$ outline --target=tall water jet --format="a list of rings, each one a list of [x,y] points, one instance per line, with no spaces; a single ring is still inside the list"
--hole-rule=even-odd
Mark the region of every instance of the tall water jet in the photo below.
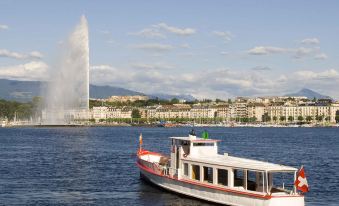
[[[56,68],[51,73],[50,79],[46,95],[45,96],[46,107],[43,113],[42,124],[68,124],[75,119],[84,119],[89,117],[87,117],[89,106],[89,47],[88,24],[85,16],[82,16],[79,23],[75,28],[66,41],[62,45],[61,59]]]

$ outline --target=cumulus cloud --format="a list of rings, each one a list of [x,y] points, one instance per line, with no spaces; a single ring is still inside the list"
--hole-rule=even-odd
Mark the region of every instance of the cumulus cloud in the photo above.
[[[252,70],[257,71],[269,71],[273,69],[267,66],[255,66],[257,67],[253,67]]]
[[[321,42],[316,38],[305,38],[307,39],[303,39],[301,42],[302,44],[306,44],[311,45],[319,44]]]
[[[166,33],[170,33],[181,36],[188,36],[192,35],[196,33],[196,30],[193,28],[182,28],[171,26],[170,26],[167,24],[162,22],[162,23],[152,25],[152,26],[145,28],[137,32],[131,32],[127,34],[132,35],[140,36],[148,38],[166,38],[165,32]]]
[[[134,45],[133,48],[141,49],[144,50],[149,51],[162,52],[169,51],[175,48],[171,45],[167,44],[151,43],[145,43],[147,44],[142,44]]]
[[[4,49],[0,49],[0,57],[14,58],[17,59],[40,59],[44,56],[39,52],[37,51],[33,51],[29,53],[20,53],[11,51]]]
[[[155,63],[151,64],[147,63],[134,63],[130,65],[134,68],[143,69],[155,70],[162,69],[171,69],[175,67],[166,63]]]
[[[0,30],[5,30],[9,29],[8,25],[0,24]]]
[[[323,71],[319,72],[316,72],[307,70],[303,70],[295,72],[296,75],[299,80],[322,80],[335,79],[339,79],[339,73],[335,69],[332,69]]]
[[[160,23],[152,26],[155,28],[157,28],[162,29],[168,32],[178,35],[183,36],[187,36],[192,35],[196,33],[196,30],[192,28],[180,28],[172,26],[170,26],[165,23]]]
[[[324,60],[328,58],[328,56],[324,53],[320,53],[314,56],[314,58],[318,60]]]
[[[265,55],[281,53],[286,53],[291,51],[290,49],[278,47],[266,46],[258,46],[246,51],[249,53],[247,54],[256,55]]]
[[[157,29],[153,28],[146,28],[144,29],[143,29],[137,32],[132,32],[127,34],[132,35],[140,36],[148,38],[166,38],[166,36]]]
[[[320,91],[325,90],[332,91],[339,82],[339,74],[338,70],[332,69],[317,72],[305,70],[283,74],[278,74],[270,72],[257,72],[260,71],[269,71],[270,68],[266,66],[259,66],[249,70],[243,70],[234,68],[208,69],[199,71],[185,72],[179,74],[171,73],[166,70],[174,66],[163,63],[143,63],[137,62],[119,68],[108,65],[96,65],[91,67],[91,83],[102,85],[112,85],[130,89],[150,94],[155,93],[163,92],[171,94],[191,94],[196,97],[201,98],[231,98],[237,96],[253,96],[282,95],[290,92],[302,87],[308,87],[316,89]],[[333,96],[339,95],[334,92]],[[330,91],[325,93],[330,95]]]
[[[315,52],[318,49],[310,48],[301,47],[294,50],[290,50],[295,53],[294,56],[296,58],[301,58],[309,55]]]
[[[3,78],[9,79],[26,80],[46,80],[48,69],[48,65],[45,63],[41,61],[34,61],[24,64],[14,65],[10,66],[0,67],[0,77]]]
[[[212,33],[217,36],[223,39],[225,43],[230,42],[233,37],[232,33],[228,31],[213,31]]]
[[[306,57],[311,57],[315,59],[322,59],[322,60],[327,58],[326,54],[321,52],[319,47],[311,47],[313,48],[308,47],[288,48],[279,47],[267,46],[257,46],[253,48],[248,50],[247,49],[247,53],[251,55],[264,55],[283,54],[289,54],[293,56],[294,58],[299,59]]]

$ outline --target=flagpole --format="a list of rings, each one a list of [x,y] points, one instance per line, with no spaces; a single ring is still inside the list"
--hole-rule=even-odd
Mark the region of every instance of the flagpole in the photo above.
[[[139,140],[139,152],[143,151],[142,150],[142,142],[143,144],[142,137],[142,133],[140,133]]]

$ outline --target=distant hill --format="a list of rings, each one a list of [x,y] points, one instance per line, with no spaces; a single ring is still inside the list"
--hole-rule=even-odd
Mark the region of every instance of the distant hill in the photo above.
[[[309,99],[315,99],[313,98],[320,99],[333,99],[329,96],[327,96],[316,92],[310,89],[304,88],[299,91],[295,93],[289,94],[284,95],[287,96],[304,96],[308,98]]]
[[[32,97],[41,95],[41,91],[45,90],[47,86],[47,82],[35,81],[22,81],[14,80],[0,79],[0,99],[13,100],[13,101],[26,102],[31,101]],[[90,98],[106,98],[110,96],[115,96],[136,95],[145,95],[145,94],[122,88],[109,86],[102,86],[90,85]]]
[[[0,79],[0,98],[2,99],[19,101],[20,102],[26,102],[31,101],[32,97],[37,96],[39,96],[43,88],[46,84],[42,82],[38,81],[18,81],[14,80]]]
[[[37,81],[22,81],[14,80],[0,79],[0,99],[13,100],[13,101],[26,102],[31,101],[34,96],[41,96],[41,92],[45,90],[47,86],[47,82]],[[142,95],[146,95],[142,93],[122,88],[110,86],[104,86],[90,85],[90,98],[94,98],[99,99],[107,98],[111,96],[121,96]],[[157,98],[161,99],[170,100],[174,98],[183,99],[187,101],[193,101],[196,99],[190,95],[180,95],[158,94],[151,95],[147,95],[150,98]]]
[[[183,100],[181,99],[188,101],[194,101],[197,99],[191,95],[187,94],[173,95],[161,93],[157,93],[159,94],[154,94],[148,95],[149,97],[153,99],[157,98],[163,100],[170,100],[174,98],[176,98],[180,100]]]
[[[124,96],[141,95],[145,95],[145,94],[138,92],[122,88],[109,86],[102,86],[90,85],[90,98],[106,98],[112,96]]]

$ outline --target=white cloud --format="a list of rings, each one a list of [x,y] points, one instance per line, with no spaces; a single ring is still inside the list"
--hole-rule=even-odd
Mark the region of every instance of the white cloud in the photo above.
[[[109,65],[94,65],[89,67],[91,68],[89,69],[94,70],[109,70],[114,68]]]
[[[213,31],[212,33],[217,36],[222,38],[224,41],[226,43],[230,41],[231,41],[231,40],[233,37],[232,33],[228,31],[222,32],[224,31]]]
[[[318,44],[321,42],[316,38],[307,38],[305,40],[304,38],[301,42],[302,44],[306,44],[313,45]]]
[[[135,48],[144,50],[149,51],[153,51],[160,52],[169,51],[173,49],[174,47],[171,45],[166,44],[152,43],[147,43],[145,44],[141,44],[132,46]]]
[[[252,70],[257,71],[269,71],[273,69],[267,66],[257,66],[253,68],[252,69]]]
[[[10,66],[0,67],[0,77],[3,78],[9,79],[26,80],[46,80],[48,69],[48,65],[45,63],[41,61],[33,61],[28,63],[24,64]]]
[[[189,44],[187,43],[183,43],[185,44],[181,44],[180,47],[183,48],[187,49],[191,48]]]
[[[8,25],[6,25],[0,24],[0,30],[5,30],[9,29]]]
[[[295,91],[302,87],[313,88],[322,91],[336,91],[332,89],[339,83],[339,74],[338,70],[333,69],[317,72],[309,71],[305,70],[291,73],[281,74],[266,72],[271,68],[263,66],[252,70],[230,69],[213,69],[209,68],[204,70],[198,71],[184,72],[179,75],[173,73],[169,73],[167,69],[174,67],[165,63],[143,63],[137,62],[126,66],[117,68],[109,65],[97,65],[91,67],[91,83],[102,85],[111,85],[143,92],[149,94],[153,93],[186,94],[191,94],[196,97],[205,98],[231,98],[237,96],[256,96],[281,95]],[[339,96],[333,92],[332,96]],[[330,92],[324,93],[331,95]],[[259,70],[264,72],[257,72]]]
[[[137,32],[131,32],[127,34],[132,35],[134,35],[149,38],[162,38],[162,39],[166,38],[165,32],[170,33],[181,36],[187,36],[192,35],[196,33],[196,30],[192,28],[180,28],[172,26],[170,26],[165,23],[159,23],[143,29]]]
[[[318,49],[308,48],[301,47],[294,50],[290,50],[294,52],[295,52],[294,57],[297,58],[301,58],[309,55],[315,52]]]
[[[324,53],[320,53],[314,56],[314,58],[318,60],[324,60],[328,58],[328,56]]]
[[[327,70],[320,72],[316,72],[307,70],[303,70],[295,72],[296,75],[299,80],[323,80],[334,79],[338,79],[339,77],[339,72],[333,69],[329,69],[331,70]]]
[[[249,53],[247,54],[256,55],[267,55],[272,54],[283,53],[290,52],[290,49],[282,48],[278,47],[266,46],[258,46],[246,51]]]
[[[192,35],[196,33],[196,30],[192,28],[180,28],[172,26],[167,25],[167,24],[162,22],[162,23],[157,24],[152,26],[152,27],[162,29],[168,32],[178,35],[183,36],[187,36]]]
[[[0,49],[0,57],[14,58],[17,59],[40,59],[44,56],[39,52],[37,51],[33,51],[27,54],[15,52],[4,49]]]
[[[166,63],[155,63],[151,64],[143,63],[134,63],[130,65],[134,68],[143,69],[155,70],[162,69],[170,69],[174,68],[173,66]]]
[[[289,54],[293,56],[295,58],[300,59],[306,57],[311,57],[317,59],[326,59],[327,55],[325,54],[320,52],[320,48],[316,47],[311,48],[307,47],[291,48],[287,48],[268,46],[257,46],[253,48],[248,50],[247,53],[251,55],[264,55],[283,54]]]
[[[146,28],[144,29],[143,29],[137,32],[132,33],[128,33],[129,35],[133,35],[140,36],[148,38],[166,38],[166,36],[157,29],[153,28]]]

